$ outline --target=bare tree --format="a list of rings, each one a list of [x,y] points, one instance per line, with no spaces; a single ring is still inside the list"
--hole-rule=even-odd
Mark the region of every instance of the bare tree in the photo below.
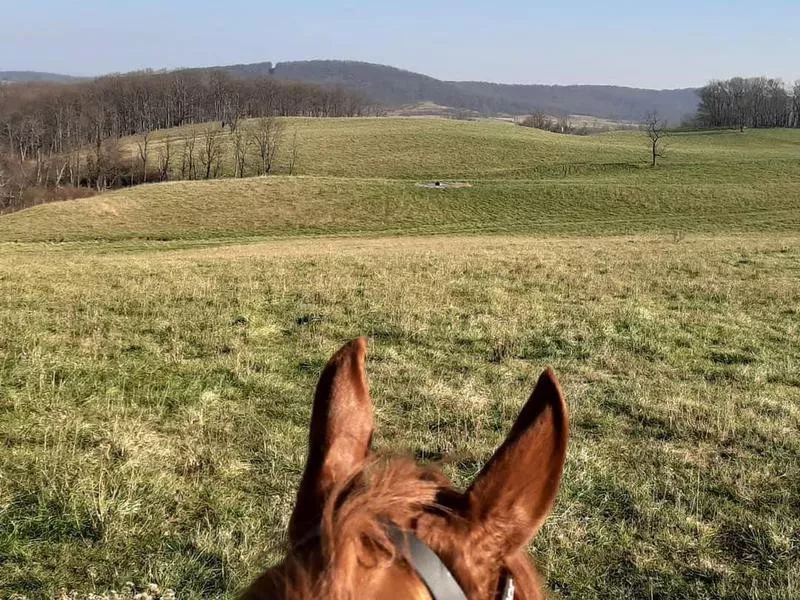
[[[0,212],[13,204],[14,196],[12,192],[11,179],[6,173],[4,166],[1,162],[0,165]]]
[[[196,128],[192,127],[187,138],[185,140],[183,150],[181,165],[181,179],[196,179],[195,149],[198,133]]]
[[[146,184],[147,178],[147,163],[149,151],[149,143],[151,135],[150,131],[146,129],[137,142],[139,158],[141,160],[142,166],[141,182]]]
[[[129,172],[129,161],[123,160],[119,140],[111,137],[98,143],[93,154],[89,155],[88,169],[90,181],[93,181],[97,191],[103,191],[110,187],[114,187],[122,179],[121,175]]]
[[[169,138],[166,138],[163,145],[158,150],[158,167],[159,181],[164,181],[168,180],[171,166],[171,142]]]
[[[203,144],[200,150],[200,161],[205,171],[205,179],[211,179],[212,175],[217,175],[219,169],[220,149],[220,130],[212,126],[204,130],[203,139]]]
[[[81,184],[81,149],[73,149],[68,154],[68,161],[69,181],[72,186],[77,186]]]
[[[257,120],[250,129],[250,138],[251,142],[255,148],[259,159],[259,170],[260,174],[267,175],[271,172],[280,144],[282,140],[285,127],[284,122],[272,116],[268,116]]]
[[[777,127],[793,127],[793,105],[797,97],[797,92],[791,93],[782,80],[762,77],[746,78],[736,77],[725,81],[712,81],[698,91],[700,102],[697,114],[697,122],[703,127],[734,127],[742,131],[746,128]]]
[[[290,154],[289,167],[289,175],[294,175],[296,165],[298,157],[297,133],[297,129],[294,129],[293,134],[291,150]]]
[[[62,182],[64,177],[64,174],[67,168],[70,161],[70,157],[68,155],[65,159],[63,156],[61,162],[61,166],[58,170],[55,178],[54,187],[58,188],[61,187]]]
[[[663,140],[668,134],[666,121],[659,118],[657,112],[653,112],[648,114],[644,123],[643,127],[650,141],[652,153],[651,167],[657,166],[657,159],[663,156]]]
[[[544,130],[551,130],[554,125],[554,121],[542,111],[539,110],[524,118],[519,124],[523,126]]]
[[[23,171],[15,157],[9,154],[4,154],[0,153],[0,214],[24,206],[24,193],[26,188],[26,184]]]
[[[225,121],[230,127],[231,133],[234,133],[237,129],[239,121],[245,111],[244,102],[243,98],[239,90],[234,88],[229,91],[224,108],[224,117]]]
[[[247,157],[247,142],[244,136],[242,129],[232,126],[231,137],[233,146],[234,162],[234,177],[238,177],[240,178],[245,176],[245,169]]]

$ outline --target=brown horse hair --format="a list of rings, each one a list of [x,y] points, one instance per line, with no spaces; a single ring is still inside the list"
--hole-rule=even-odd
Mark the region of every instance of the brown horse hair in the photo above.
[[[347,575],[353,572],[356,564],[365,568],[385,568],[403,558],[388,536],[385,524],[391,523],[404,530],[413,530],[422,515],[460,521],[457,509],[462,496],[436,467],[418,465],[412,459],[403,457],[374,458],[335,488],[326,502],[318,534],[314,532],[298,546],[286,548],[286,558],[281,564],[267,571],[251,587],[242,599],[271,598],[354,600],[359,597]],[[540,577],[524,550],[507,557],[503,566],[515,579],[518,599],[533,600],[540,598]],[[418,586],[419,596],[408,600],[430,600],[424,587]],[[436,541],[425,539],[430,544],[437,546]]]
[[[443,473],[432,467],[420,467],[412,459],[397,457],[384,459],[373,457],[347,479],[336,486],[326,501],[319,530],[311,532],[299,545],[287,548],[285,561],[280,565],[266,572],[251,588],[250,593],[257,597],[325,598],[332,600],[352,600],[352,583],[346,577],[355,563],[368,568],[386,568],[399,558],[398,551],[389,538],[385,525],[391,523],[403,529],[410,530],[416,517],[426,510],[448,510],[436,504],[437,498],[450,487]]]
[[[469,600],[491,600],[497,597],[506,574],[512,576],[516,587],[515,600],[538,600],[543,598],[539,577],[526,549],[553,506],[562,474],[568,435],[567,409],[558,382],[549,369],[542,374],[506,438],[464,493],[456,490],[438,468],[422,466],[407,458],[378,458],[370,451],[374,421],[365,372],[366,341],[362,338],[345,345],[329,362],[321,375],[315,396],[309,433],[309,453],[289,527],[288,546],[285,560],[259,577],[241,596],[247,600],[277,599],[306,600],[357,600],[370,590],[373,595],[429,600],[431,596],[402,553],[389,538],[387,524],[414,533],[448,566]]]

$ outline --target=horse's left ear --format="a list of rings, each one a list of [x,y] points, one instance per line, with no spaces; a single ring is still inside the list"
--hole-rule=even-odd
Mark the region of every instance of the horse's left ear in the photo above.
[[[310,427],[308,457],[298,494],[295,508],[289,523],[289,538],[294,543],[300,541],[320,523],[325,502],[333,488],[358,470],[363,464],[368,454],[374,427],[373,411],[365,372],[366,338],[359,338],[342,347],[329,361],[322,373],[315,394]]]
[[[468,519],[471,527],[486,534],[494,551],[501,555],[507,555],[527,543],[536,533],[552,507],[558,490],[566,454],[568,431],[567,409],[558,383],[552,371],[548,370],[541,375],[535,388],[505,440],[479,474],[466,492]]]

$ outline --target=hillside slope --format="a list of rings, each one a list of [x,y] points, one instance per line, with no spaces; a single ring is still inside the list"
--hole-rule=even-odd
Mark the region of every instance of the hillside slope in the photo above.
[[[275,176],[269,178],[184,182],[140,186],[87,199],[48,204],[0,217],[0,241],[48,241],[141,239],[164,240],[325,235],[405,235],[467,233],[513,233],[537,235],[616,235],[646,233],[696,233],[800,230],[800,183],[759,187],[666,185],[654,190],[645,185],[527,182],[489,182],[470,188],[443,191],[416,187],[413,183],[388,180],[357,180],[317,177],[312,178]]]
[[[750,130],[741,135],[737,132],[676,133],[667,139],[664,168],[649,169],[649,140],[636,130],[588,136],[559,135],[494,120],[464,121],[449,119],[369,118],[330,119],[286,118],[286,136],[274,165],[273,174],[287,174],[293,139],[296,132],[298,156],[294,174],[354,178],[505,180],[581,178],[591,182],[612,178],[614,182],[655,183],[662,182],[690,184],[796,181],[800,176],[800,130]],[[173,150],[180,149],[194,127],[188,126],[157,132],[152,139],[152,155],[156,156],[165,140],[170,140]],[[228,176],[233,174],[233,145],[228,129],[218,132],[222,155],[222,173]],[[123,154],[136,155],[138,139],[128,138],[123,141]],[[256,121],[246,119],[240,125],[246,134]],[[179,167],[177,159],[172,165],[176,171]]]
[[[231,179],[153,184],[113,192],[92,198],[41,206],[0,217],[0,241],[74,240],[142,238],[168,240],[256,236],[357,235],[508,232],[544,235],[623,234],[646,232],[798,231],[800,223],[800,132],[782,131],[682,135],[671,138],[668,155],[657,170],[646,166],[646,142],[638,132],[586,137],[556,135],[489,121],[468,122],[436,119],[294,119],[288,125],[297,130],[301,149],[300,176],[271,175],[265,178]],[[417,183],[435,179],[460,179],[471,183],[471,187],[444,190],[421,187]],[[171,130],[168,135],[176,143],[183,130]],[[163,141],[164,137],[153,140],[154,153]]]

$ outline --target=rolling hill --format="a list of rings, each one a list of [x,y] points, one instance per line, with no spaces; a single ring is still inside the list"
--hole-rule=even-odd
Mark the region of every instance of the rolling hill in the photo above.
[[[91,198],[39,206],[0,217],[0,242],[114,239],[192,240],[255,237],[501,233],[544,235],[602,235],[635,233],[797,231],[800,224],[800,132],[787,130],[680,134],[670,137],[668,154],[658,169],[647,167],[647,140],[637,131],[581,137],[554,134],[494,121],[459,121],[447,119],[361,119],[289,119],[289,131],[297,133],[299,157],[294,176],[288,176],[286,149],[269,177],[168,182],[122,189]],[[161,132],[151,143],[154,155],[168,138],[173,148],[180,147],[189,127]],[[417,184],[435,179],[468,181],[472,187],[444,190],[421,187]],[[230,139],[223,139],[222,174],[232,175]],[[239,125],[245,130],[252,125],[246,120]]]

